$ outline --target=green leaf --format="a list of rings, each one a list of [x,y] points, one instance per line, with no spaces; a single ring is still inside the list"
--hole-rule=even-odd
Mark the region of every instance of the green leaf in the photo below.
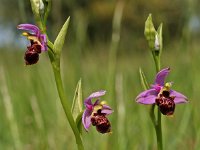
[[[83,107],[82,98],[82,91],[81,82],[81,78],[78,83],[74,94],[73,103],[71,109],[72,114],[74,118],[74,120],[76,120],[78,116],[82,111],[82,105]]]
[[[82,133],[82,118],[83,112],[84,111],[80,112],[76,118],[76,120],[75,121],[80,134]]]
[[[157,31],[158,35],[159,42],[160,46],[160,50],[159,55],[161,55],[163,46],[162,32],[162,28],[163,24],[161,23],[159,26]]]
[[[139,71],[141,83],[144,89],[145,90],[149,89],[149,85],[143,72],[141,68],[140,67]]]
[[[71,110],[73,117],[76,123],[77,127],[78,128],[80,133],[82,132],[82,116],[83,112],[82,107],[83,103],[82,105],[82,90],[81,83],[81,79],[80,79],[77,85],[74,96],[73,101],[72,107]]]
[[[54,43],[53,49],[55,54],[60,57],[60,54],[64,44],[65,39],[67,32],[68,27],[70,19],[70,17],[68,17],[68,18],[62,27],[58,35],[57,36],[57,37]]]

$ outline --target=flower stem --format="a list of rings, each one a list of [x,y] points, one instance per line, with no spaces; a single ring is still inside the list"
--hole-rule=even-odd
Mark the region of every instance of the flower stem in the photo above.
[[[47,45],[49,49],[48,52],[49,58],[51,62],[52,67],[54,74],[56,85],[60,100],[66,116],[71,127],[73,132],[76,139],[78,150],[84,150],[84,148],[79,130],[78,129],[72,114],[71,111],[70,106],[67,100],[67,98],[65,94],[62,80],[60,70],[60,56],[59,54],[55,54],[54,50],[54,46],[52,42],[48,40],[48,37],[46,31],[46,24],[47,20],[51,7],[52,4],[51,1],[48,1],[46,10],[47,9],[45,13],[43,23],[39,14],[36,10],[38,10],[34,7],[36,7],[34,1],[31,0],[31,4],[33,13],[35,17],[35,19],[40,29],[47,37]]]
[[[56,83],[57,89],[59,96],[62,105],[66,116],[68,120],[73,132],[76,139],[77,147],[78,145],[78,150],[84,150],[84,148],[80,134],[80,133],[74,120],[71,111],[70,106],[68,102],[64,91],[63,84],[60,71],[60,59],[55,56],[55,55],[56,54],[52,54],[52,51],[49,51],[49,58],[50,58],[53,70]],[[52,46],[52,44],[49,40],[48,42],[48,46],[51,50],[53,47]]]
[[[161,112],[159,111],[159,107],[158,109],[158,114],[156,115],[158,115],[157,119],[157,123],[155,128],[156,130],[157,140],[157,144],[158,150],[163,150],[162,135],[162,129],[161,116]]]
[[[163,150],[162,135],[162,126],[161,117],[161,113],[158,107],[157,116],[157,120],[155,120],[155,116],[154,111],[155,105],[153,105],[151,110],[150,113],[151,119],[153,123],[156,133],[157,141],[157,149],[159,150]],[[156,70],[156,72],[159,72],[160,70],[160,56],[157,56],[153,51],[152,53],[155,64]]]
[[[76,125],[72,115],[71,110],[65,95],[64,92],[64,90],[61,77],[60,71],[60,67],[59,67],[52,65],[53,67],[54,74],[57,88],[60,99],[64,110],[67,118],[72,129],[75,136],[77,145],[79,150],[84,150],[83,143],[82,144],[82,139],[81,139],[79,131]]]
[[[160,56],[157,56],[153,50],[152,53],[155,64],[156,70],[156,73],[160,71]]]
[[[154,103],[151,107],[150,111],[150,115],[152,122],[155,128],[156,126],[156,120],[154,112],[155,105]]]

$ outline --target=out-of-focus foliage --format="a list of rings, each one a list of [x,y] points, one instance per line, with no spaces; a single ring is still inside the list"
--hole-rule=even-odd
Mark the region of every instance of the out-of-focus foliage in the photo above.
[[[123,13],[121,43],[122,47],[131,51],[130,47],[137,45],[136,49],[140,49],[143,48],[144,42],[143,34],[144,26],[144,22],[149,13],[153,13],[152,14],[157,29],[158,23],[163,22],[164,26],[164,38],[166,44],[170,43],[175,40],[182,38],[187,40],[192,34],[199,35],[200,31],[200,19],[198,5],[200,2],[196,0],[177,0],[171,1],[163,0],[165,1],[155,0],[150,1],[142,0],[124,0],[125,4],[125,8]],[[76,42],[82,45],[83,48],[86,45],[94,45],[98,43],[109,43],[111,39],[112,25],[112,21],[114,9],[116,4],[116,0],[52,0],[53,3],[47,29],[50,34],[52,39],[55,39],[56,34],[59,29],[62,25],[68,16],[71,16],[70,31],[70,42]],[[34,22],[30,7],[30,2],[26,0],[0,0],[0,21],[3,23],[12,23],[16,24],[24,22],[28,22],[32,23]]]
[[[190,101],[187,105],[177,105],[174,118],[163,117],[163,125],[164,147],[168,150],[179,149],[184,150],[193,149],[198,150],[200,146],[199,88],[200,89],[199,67],[200,15],[200,0],[124,0],[125,4],[121,28],[121,36],[116,59],[116,73],[114,76],[116,86],[112,86],[111,90],[106,89],[108,74],[109,51],[111,42],[112,22],[116,1],[114,0],[53,0],[52,10],[47,25],[47,30],[50,35],[50,38],[53,42],[58,33],[68,16],[70,16],[71,20],[68,28],[67,43],[64,47],[62,55],[62,75],[66,92],[68,99],[72,101],[77,82],[81,76],[82,81],[83,99],[89,94],[94,91],[102,89],[107,90],[107,94],[110,98],[104,97],[111,107],[117,105],[114,115],[109,116],[112,123],[115,122],[112,126],[113,131],[112,135],[101,135],[96,132],[95,128],[91,128],[89,133],[83,132],[83,137],[86,150],[101,149],[107,150],[116,149],[122,150],[155,149],[156,145],[153,127],[148,115],[148,110],[144,107],[136,104],[134,101],[135,96],[142,91],[142,89],[139,78],[138,68],[142,67],[149,84],[153,83],[154,76],[155,72],[152,61],[147,50],[148,46],[144,36],[144,23],[149,13],[151,12],[156,29],[161,22],[163,22],[164,47],[162,59],[162,67],[170,66],[173,70],[169,77],[169,81],[174,81],[173,88],[187,95]],[[48,54],[42,53],[38,64],[33,66],[24,66],[24,62],[23,58],[26,47],[25,43],[20,43],[20,33],[16,30],[16,26],[20,23],[34,23],[34,21],[29,0],[0,0],[0,105],[0,149],[4,150],[17,148],[21,150],[50,149],[56,149],[60,150],[64,149],[75,150],[75,142],[70,128],[65,116],[56,91],[53,75],[47,55]],[[112,89],[116,94],[112,96]],[[11,42],[6,43],[6,39]]]

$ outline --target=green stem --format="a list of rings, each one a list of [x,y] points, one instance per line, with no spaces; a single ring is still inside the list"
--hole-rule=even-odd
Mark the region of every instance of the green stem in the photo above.
[[[46,25],[47,19],[49,15],[51,9],[52,3],[52,1],[50,0],[45,3],[47,3],[47,7],[44,15],[44,25]]]
[[[156,120],[154,112],[155,105],[154,103],[151,107],[150,111],[150,115],[152,122],[155,128],[156,126]]]
[[[158,150],[163,150],[162,135],[162,129],[161,116],[161,112],[159,111],[159,107],[158,109],[157,120],[156,129],[155,127],[156,131],[157,139],[157,144]]]
[[[158,107],[157,116],[157,120],[156,122],[154,111],[155,105],[153,105],[151,110],[150,113],[151,119],[153,123],[156,133],[157,141],[157,146],[158,150],[163,150],[162,134],[162,126],[161,117],[161,113]],[[152,53],[155,64],[156,70],[156,72],[159,72],[160,70],[160,56],[157,56],[154,52],[153,50]]]
[[[157,56],[153,50],[152,53],[155,65],[156,69],[156,72],[159,72],[160,70],[160,56]]]
[[[59,96],[62,105],[66,116],[72,129],[76,139],[77,147],[78,145],[78,150],[84,150],[83,144],[82,141],[80,134],[80,133],[74,120],[71,111],[70,106],[67,100],[67,98],[64,91],[63,84],[60,71],[60,59],[56,57],[56,55],[51,53],[53,52],[50,50],[49,53],[49,58],[50,58],[53,70],[56,83],[57,89]],[[53,48],[51,43],[52,42],[48,41],[48,47],[51,49],[52,49]],[[54,59],[51,58],[53,57]]]
[[[71,111],[70,106],[67,100],[67,98],[65,94],[62,80],[60,70],[60,55],[54,53],[53,44],[51,41],[47,40],[48,52],[52,67],[54,74],[56,85],[60,100],[66,116],[71,127],[73,132],[76,139],[78,150],[84,150],[84,148],[79,130],[78,129],[72,114]],[[46,23],[47,19],[51,6],[51,1],[49,1],[47,8],[47,12],[46,12],[44,17],[44,21],[42,24],[39,14],[36,12],[33,11],[37,11],[36,10],[34,7],[33,1],[31,1],[32,8],[33,12],[35,16],[35,20],[38,22],[40,30],[42,31],[42,33],[46,34],[48,40],[48,37],[46,31]]]
[[[81,139],[79,131],[76,125],[72,115],[71,110],[66,97],[65,95],[63,86],[60,72],[60,67],[59,67],[56,65],[52,65],[54,73],[56,84],[58,92],[61,102],[62,105],[65,112],[67,118],[72,129],[76,139],[77,145],[79,150],[84,150],[83,143],[82,144],[82,139]]]

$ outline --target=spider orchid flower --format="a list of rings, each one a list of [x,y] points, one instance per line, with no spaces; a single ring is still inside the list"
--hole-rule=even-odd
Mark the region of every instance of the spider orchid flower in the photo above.
[[[106,116],[111,114],[114,111],[107,105],[106,105],[105,101],[101,101],[101,103],[99,98],[104,95],[105,95],[106,91],[102,90],[100,91],[92,93],[89,97],[88,97],[84,100],[84,104],[86,108],[85,109],[83,113],[82,120],[83,125],[86,131],[88,131],[88,130],[91,125],[96,126],[97,131],[104,134],[104,133],[108,133],[111,132],[111,125],[109,121]],[[96,98],[96,100],[93,104],[92,102],[92,98],[93,99]]]
[[[176,91],[171,89],[172,85],[172,82],[168,82],[166,83],[164,82],[170,71],[170,68],[166,68],[157,73],[154,84],[153,85],[152,84],[150,89],[146,90],[139,94],[136,98],[136,102],[140,103],[141,104],[156,104],[163,115],[169,115],[167,116],[173,115],[175,108],[175,104],[185,103],[189,101],[188,100],[187,97],[180,93]]]
[[[27,50],[24,57],[26,65],[30,65],[35,64],[38,62],[39,58],[39,54],[42,52],[47,51],[47,40],[46,35],[41,33],[40,29],[36,26],[31,24],[21,24],[16,27],[20,30],[24,30],[23,34],[22,35],[27,37],[28,40],[30,40],[30,46],[27,46]]]

